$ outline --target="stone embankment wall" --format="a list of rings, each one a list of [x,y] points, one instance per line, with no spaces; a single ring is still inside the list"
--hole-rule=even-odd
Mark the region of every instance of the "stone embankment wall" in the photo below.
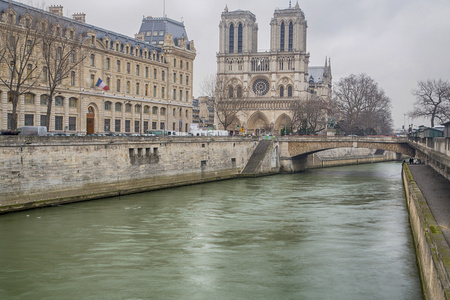
[[[0,212],[19,210],[69,202],[74,202],[190,184],[236,177],[245,166],[259,141],[250,137],[223,138],[219,137],[180,137],[168,138],[146,137],[40,137],[0,136]]]
[[[394,152],[373,149],[359,148],[339,148],[335,149],[332,149],[316,153],[308,156],[307,164],[307,168],[311,169],[314,168],[322,168],[338,166],[372,163],[390,161],[394,161],[398,159],[398,154]]]
[[[423,195],[417,185],[407,165],[403,164],[402,174],[411,227],[414,239],[415,248],[424,292],[426,299],[450,299],[450,251],[447,242],[431,212]]]

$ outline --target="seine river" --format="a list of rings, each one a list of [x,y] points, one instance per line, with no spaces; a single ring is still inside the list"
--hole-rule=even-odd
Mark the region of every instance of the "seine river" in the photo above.
[[[401,163],[381,163],[375,164],[321,169],[295,174],[223,181],[15,213],[0,216],[0,299],[262,299],[423,299],[401,182]]]

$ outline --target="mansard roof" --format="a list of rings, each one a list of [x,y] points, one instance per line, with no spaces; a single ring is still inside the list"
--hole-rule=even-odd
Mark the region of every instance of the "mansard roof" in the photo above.
[[[179,38],[180,39],[185,38],[187,42],[187,46],[189,46],[189,42],[187,34],[185,28],[184,23],[176,21],[172,19],[165,17],[153,17],[149,16],[143,18],[139,33],[145,33],[145,41],[151,45],[158,44],[161,40],[163,43],[166,33],[170,33],[172,36],[176,45]],[[157,31],[157,35],[152,34]],[[163,32],[162,36],[159,32]]]
[[[59,22],[69,27],[71,26],[75,28],[78,33],[84,33],[94,31],[96,32],[96,37],[99,39],[103,39],[108,38],[112,41],[116,41],[118,40],[123,44],[129,43],[133,47],[139,46],[142,50],[146,48],[150,51],[162,52],[162,49],[160,47],[156,47],[147,43],[122,34],[113,32],[96,26],[85,23],[80,22],[73,19],[62,16],[56,15],[44,10],[40,9],[14,1],[4,0],[0,0],[0,13],[2,13],[6,10],[12,7],[16,13],[20,16],[31,13],[32,15],[37,13],[42,14],[48,17],[56,18]]]

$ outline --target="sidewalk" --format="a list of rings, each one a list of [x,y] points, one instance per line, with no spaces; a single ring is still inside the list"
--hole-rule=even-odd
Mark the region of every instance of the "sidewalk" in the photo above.
[[[425,198],[430,209],[447,242],[450,246],[450,182],[441,175],[435,171],[428,165],[408,165],[413,177]]]

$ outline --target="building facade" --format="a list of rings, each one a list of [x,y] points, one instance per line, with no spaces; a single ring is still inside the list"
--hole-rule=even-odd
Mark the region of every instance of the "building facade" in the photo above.
[[[193,78],[193,64],[196,54],[193,41],[188,41],[183,24],[166,18],[144,18],[143,24],[153,24],[158,30],[151,30],[143,26],[135,38],[129,37],[87,24],[84,14],[74,14],[72,18],[63,17],[63,6],[50,6],[49,13],[20,3],[0,0],[0,31],[5,31],[8,25],[16,27],[19,35],[25,24],[33,24],[35,16],[54,17],[63,30],[58,32],[63,39],[71,39],[81,42],[81,52],[85,54],[85,59],[75,67],[67,78],[63,78],[56,89],[56,94],[53,100],[49,128],[49,132],[76,134],[106,133],[137,134],[154,129],[164,129],[188,132],[192,118]],[[41,54],[42,45],[37,45],[30,64],[36,75],[41,77],[27,92],[19,96],[17,111],[18,120],[17,127],[27,125],[32,126],[45,125],[49,90],[46,76],[48,71],[44,66]],[[0,83],[0,130],[11,129],[12,105],[7,86]],[[160,40],[156,43],[150,43],[144,38],[156,34]],[[100,78],[109,89],[103,89],[95,85]],[[0,74],[6,74],[9,66],[0,64]],[[168,22],[176,23],[174,26],[163,26]]]
[[[258,28],[255,15],[249,11],[240,10],[230,11],[226,7],[221,16],[219,46],[219,51],[217,55],[217,79],[225,83],[229,98],[243,98],[243,108],[237,115],[230,129],[245,127],[247,133],[279,132],[283,128],[290,126],[292,118],[291,105],[293,101],[305,100],[315,94],[325,100],[329,100],[331,96],[332,81],[330,61],[326,59],[323,67],[309,67],[309,54],[306,47],[307,23],[303,12],[297,3],[293,8],[290,4],[288,9],[276,9],[270,24],[271,29],[270,38],[270,51],[258,52],[258,45],[257,36]]]

